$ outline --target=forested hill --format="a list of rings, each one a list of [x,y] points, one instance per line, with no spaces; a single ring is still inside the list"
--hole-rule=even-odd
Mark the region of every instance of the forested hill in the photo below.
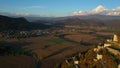
[[[5,16],[0,15],[0,31],[11,30],[27,30],[40,29],[46,29],[50,27],[51,26],[46,25],[42,23],[35,23],[29,22],[24,18],[23,17],[17,18],[13,18]]]

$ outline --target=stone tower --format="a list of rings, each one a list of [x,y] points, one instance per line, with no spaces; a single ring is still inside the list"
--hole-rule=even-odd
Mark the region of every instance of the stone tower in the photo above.
[[[114,33],[113,41],[118,42],[118,36],[115,34]]]

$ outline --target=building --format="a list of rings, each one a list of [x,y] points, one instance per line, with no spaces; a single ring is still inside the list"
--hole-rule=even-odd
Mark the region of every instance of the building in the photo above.
[[[97,54],[97,60],[101,60],[103,56],[99,54]]]
[[[107,39],[107,42],[112,42],[112,39]]]
[[[100,43],[99,43],[97,47],[95,48],[94,49],[95,52],[100,52],[98,51],[104,48],[104,44]]]
[[[113,40],[114,42],[118,42],[118,35],[114,34]]]
[[[120,68],[120,64],[119,63],[118,68]]]
[[[105,43],[104,46],[105,47],[111,46],[111,43]]]
[[[79,63],[79,61],[74,61],[74,64],[78,65]]]
[[[94,48],[94,51],[97,52],[98,50],[98,48]]]

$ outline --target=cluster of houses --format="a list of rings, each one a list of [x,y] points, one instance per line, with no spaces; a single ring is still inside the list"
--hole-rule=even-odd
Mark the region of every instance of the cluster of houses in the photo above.
[[[18,32],[22,35],[29,36],[38,36],[47,35],[51,33],[47,30],[33,30],[31,31],[22,31]]]
[[[0,34],[1,35],[3,36],[1,37],[10,38],[15,38],[22,37],[23,38],[30,37],[43,36],[51,34],[50,33],[50,31],[48,30],[33,30],[31,31],[7,31],[3,33]]]
[[[71,61],[72,63],[75,67],[76,68],[80,68],[79,61],[74,55],[73,57],[69,58],[68,57],[65,61],[69,67],[70,65]]]
[[[95,60],[95,62],[99,60],[101,64],[103,67],[104,68],[105,66],[102,60],[103,59],[103,55],[99,52],[101,49],[106,48],[107,50],[115,55],[120,56],[120,52],[117,50],[110,48],[108,47],[113,45],[116,44],[119,46],[119,42],[118,44],[119,40],[119,36],[115,34],[114,33],[113,39],[107,39],[106,43],[102,44],[101,42],[96,48],[95,46],[94,51],[96,55],[96,56],[93,60],[94,62]],[[73,65],[74,63],[75,68],[79,68],[79,60],[78,60],[74,57],[67,59],[64,61],[69,65],[70,65],[69,62],[69,60],[72,61]],[[120,63],[118,63],[118,68],[120,68]]]
[[[107,39],[106,43],[102,44],[97,46],[97,48],[94,48],[95,53],[96,51],[97,57],[96,55],[97,60],[102,60],[103,56],[102,54],[97,54],[99,51],[100,50],[104,48],[106,48],[108,51],[117,56],[120,56],[120,52],[118,50],[111,48],[108,47],[114,45],[115,45],[119,47],[120,47],[120,43],[119,42],[120,40],[118,35],[116,34],[114,34],[113,39]],[[120,62],[118,65],[118,68],[120,68]],[[120,60],[119,59],[119,61],[120,61]]]

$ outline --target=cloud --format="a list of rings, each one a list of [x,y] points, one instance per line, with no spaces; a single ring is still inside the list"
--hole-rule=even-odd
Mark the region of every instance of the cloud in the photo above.
[[[101,5],[99,5],[99,6],[91,11],[94,13],[100,13],[108,10],[108,9]]]
[[[73,12],[73,15],[77,16],[76,15],[78,16],[79,15],[85,16],[86,15],[96,15],[94,14],[103,15],[108,15],[119,16],[120,14],[120,7],[118,7],[112,10],[108,9],[102,5],[99,5],[99,6],[92,10],[88,11],[80,11],[76,12],[78,11]]]
[[[120,11],[120,6],[115,9],[116,11]]]

